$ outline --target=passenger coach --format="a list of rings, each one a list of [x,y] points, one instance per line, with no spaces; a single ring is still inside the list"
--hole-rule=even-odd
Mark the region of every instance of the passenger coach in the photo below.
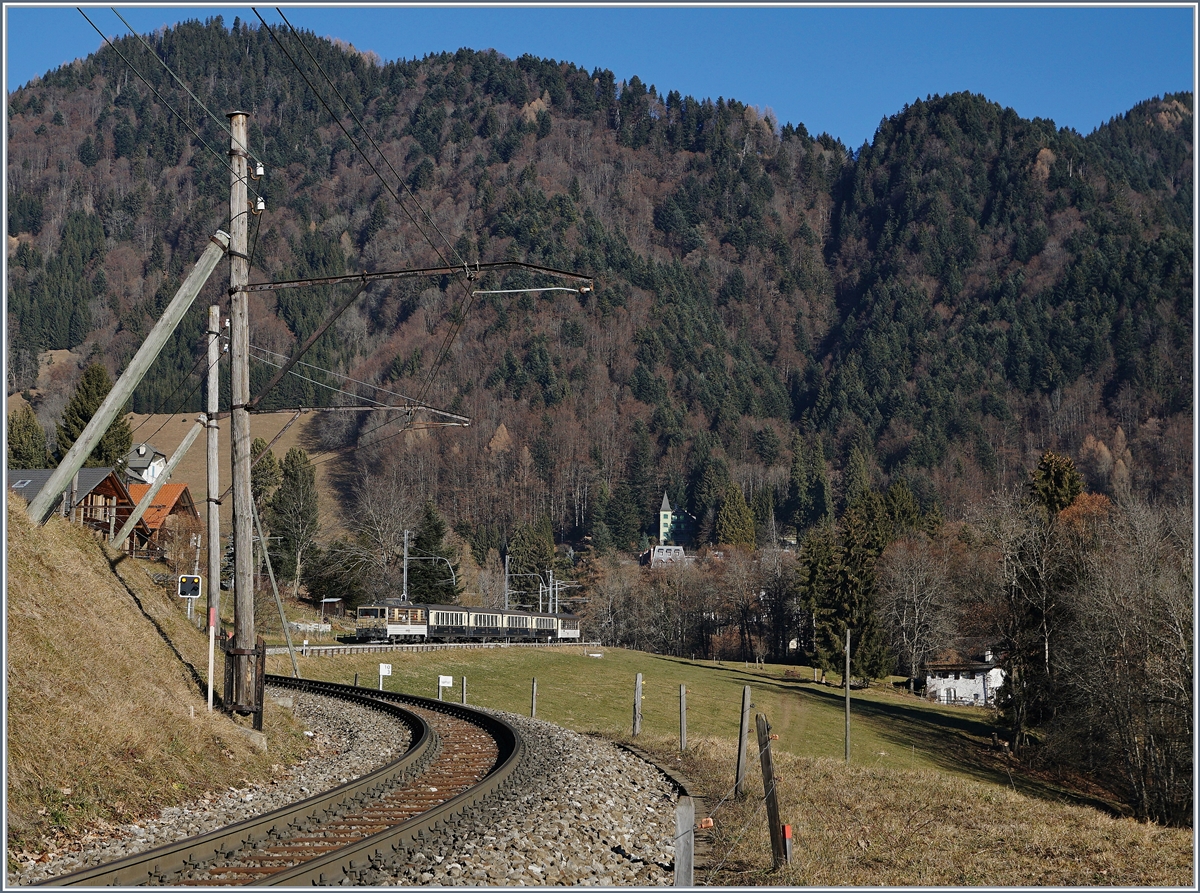
[[[418,605],[398,599],[388,599],[377,603],[361,606],[357,609],[356,638],[359,642],[498,641],[567,641],[580,639],[580,621],[575,615],[560,613],[545,613],[520,610],[437,605]]]

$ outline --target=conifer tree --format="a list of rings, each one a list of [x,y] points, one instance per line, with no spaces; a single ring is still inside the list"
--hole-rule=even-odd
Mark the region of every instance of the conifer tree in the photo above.
[[[56,429],[56,448],[60,462],[79,437],[111,389],[113,384],[106,370],[102,365],[93,363],[86,368],[64,411],[63,417]],[[84,467],[114,467],[132,449],[132,433],[129,422],[119,414],[84,463]]]
[[[46,467],[48,460],[47,437],[32,408],[26,403],[22,403],[8,416],[7,465],[8,469],[40,469]]]
[[[753,515],[747,504],[740,488],[732,484],[727,487],[725,497],[717,514],[716,529],[717,539],[720,544],[753,548],[755,544],[755,528]]]
[[[1047,450],[1043,454],[1037,466],[1031,474],[1029,486],[1035,498],[1052,514],[1056,514],[1068,506],[1083,492],[1084,486],[1083,478],[1070,458]]]
[[[446,542],[447,527],[432,501],[427,501],[414,538],[410,540],[408,578],[409,601],[432,604],[456,604],[462,590],[456,552]]]
[[[273,563],[278,559],[277,570],[281,578],[293,582],[293,597],[296,597],[305,569],[305,560],[315,548],[320,526],[318,496],[316,485],[315,469],[304,450],[294,447],[289,449],[280,465],[280,482],[269,502],[267,522],[273,535],[280,538],[273,551]]]
[[[268,501],[283,480],[279,461],[268,447],[268,442],[260,437],[255,437],[252,442],[250,454],[253,465],[251,472],[251,493],[261,517],[265,511]],[[259,458],[265,451],[267,455]]]

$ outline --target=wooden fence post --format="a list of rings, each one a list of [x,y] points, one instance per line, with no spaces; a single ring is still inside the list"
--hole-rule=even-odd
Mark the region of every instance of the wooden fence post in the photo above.
[[[531,710],[531,718],[536,718],[537,698],[537,681],[535,676],[532,681]]]
[[[674,887],[693,887],[694,857],[694,803],[690,796],[680,796],[677,802],[675,822],[675,839],[674,844],[675,852]]]
[[[262,731],[265,707],[264,699],[266,658],[266,645],[262,636],[256,636],[255,657],[254,696],[255,711],[251,727],[256,731]]]
[[[461,704],[466,705],[467,703],[467,679],[465,675],[461,677]]]
[[[634,701],[632,737],[637,737],[641,732],[642,709],[641,705],[642,699],[642,674],[638,673],[636,676]]]
[[[845,761],[848,765],[850,761],[850,675],[851,655],[850,632],[847,627],[845,643]]]
[[[686,752],[687,748],[687,713],[686,694],[687,692],[685,684],[680,684],[680,692],[679,696],[680,700],[679,714],[680,720],[680,752]]]
[[[760,713],[756,717],[757,736],[759,745],[764,788],[774,866],[776,870],[786,863],[783,826],[780,819],[776,778],[774,771],[770,743],[772,737],[769,732],[770,727],[765,715]]]
[[[751,704],[751,686],[745,686],[743,692],[736,775],[735,788],[735,796],[741,798],[745,796],[745,778],[747,757],[749,720]]]

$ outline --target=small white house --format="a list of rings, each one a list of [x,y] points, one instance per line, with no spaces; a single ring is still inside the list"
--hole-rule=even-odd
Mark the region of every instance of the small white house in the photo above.
[[[997,691],[1003,683],[1005,676],[1004,670],[997,666],[993,653],[989,650],[976,658],[963,660],[956,655],[947,655],[944,659],[926,663],[925,694],[927,698],[945,704],[988,706],[994,705]]]
[[[151,484],[165,471],[167,463],[167,455],[147,443],[137,444],[123,459],[125,471],[126,483]]]
[[[695,560],[694,556],[686,556],[683,546],[659,545],[651,548],[649,556],[649,563],[652,568],[660,567],[671,564],[691,563]]]

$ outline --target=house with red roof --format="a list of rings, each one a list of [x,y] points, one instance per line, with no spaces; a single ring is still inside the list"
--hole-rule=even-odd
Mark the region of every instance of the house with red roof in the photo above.
[[[155,550],[163,557],[168,557],[171,552],[183,549],[198,549],[201,529],[201,520],[187,483],[165,483],[160,488],[141,519],[149,531],[148,549]],[[148,484],[130,483],[128,488],[130,497],[135,505],[139,504],[152,486]]]

